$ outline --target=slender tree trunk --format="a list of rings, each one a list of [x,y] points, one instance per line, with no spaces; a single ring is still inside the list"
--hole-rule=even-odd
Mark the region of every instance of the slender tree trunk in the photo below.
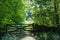
[[[60,33],[60,28],[59,25],[60,27],[59,20],[59,16],[58,12],[59,6],[59,1],[58,0],[54,0],[54,5],[55,11],[55,15],[56,27],[58,27],[56,31],[58,33]]]
[[[54,4],[55,14],[55,19],[57,27],[58,27],[59,23],[59,17],[58,10],[59,6],[58,3],[59,5],[58,0],[54,0]]]

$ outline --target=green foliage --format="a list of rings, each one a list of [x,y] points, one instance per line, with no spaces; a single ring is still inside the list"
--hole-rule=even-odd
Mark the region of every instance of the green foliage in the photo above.
[[[24,9],[25,11],[24,5],[22,0],[7,0],[9,1],[5,0],[0,0],[0,23],[3,24],[18,24],[22,22],[23,21],[24,21],[25,16],[25,12]],[[22,12],[22,10],[23,10],[23,11]],[[0,26],[1,26],[1,25],[0,24]]]
[[[30,0],[30,2],[32,2],[32,3],[28,3],[28,2],[26,2],[25,0],[2,0],[0,1],[0,22],[1,24],[18,24],[23,22],[26,15],[26,11],[28,8],[31,8],[32,14],[34,15],[32,16],[34,18],[35,23],[41,24],[40,25],[47,25],[47,26],[53,26],[56,25],[57,22],[55,21],[58,20],[60,22],[58,19],[58,18],[60,18],[60,14],[58,14],[58,16],[56,16],[56,12],[55,11],[57,10],[57,13],[60,13],[60,4],[58,0],[57,1],[56,0]],[[56,8],[56,10],[55,10],[55,6],[59,6],[59,7]],[[57,2],[56,5],[54,4],[54,2]],[[57,9],[57,8],[59,8]],[[58,16],[59,16],[59,17]],[[1,25],[0,25],[1,26]]]
[[[35,12],[34,12],[34,17],[36,18],[34,19],[35,23],[41,24],[40,25],[47,25],[47,26],[53,26],[56,25],[56,20],[60,21],[57,19],[58,17],[56,16],[55,8],[54,7],[56,6],[54,5],[54,0],[40,0],[40,1],[39,0],[35,0],[35,4],[39,5],[39,7],[34,7],[34,9],[33,9]],[[59,3],[56,3],[56,5]],[[58,15],[60,15],[58,14]],[[58,7],[57,8],[58,8]],[[57,9],[58,10],[58,9]]]

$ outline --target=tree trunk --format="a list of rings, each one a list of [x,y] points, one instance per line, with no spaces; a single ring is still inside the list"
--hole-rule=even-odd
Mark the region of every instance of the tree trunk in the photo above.
[[[56,27],[58,27],[59,23],[59,17],[58,10],[59,6],[58,3],[59,5],[58,0],[54,0],[54,3],[55,15]]]

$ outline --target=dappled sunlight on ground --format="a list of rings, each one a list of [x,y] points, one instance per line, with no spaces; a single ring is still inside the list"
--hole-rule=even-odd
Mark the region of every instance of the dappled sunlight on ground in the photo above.
[[[30,24],[34,23],[34,22],[30,17],[29,19],[24,21],[25,24]]]
[[[37,40],[33,37],[29,36],[25,36],[25,37],[20,40]]]

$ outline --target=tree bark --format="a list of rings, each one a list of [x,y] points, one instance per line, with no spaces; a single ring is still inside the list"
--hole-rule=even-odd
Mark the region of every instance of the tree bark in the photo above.
[[[58,0],[54,0],[54,4],[55,14],[55,19],[57,27],[58,27],[59,21],[59,17],[58,10],[59,6],[58,3],[59,5]]]

